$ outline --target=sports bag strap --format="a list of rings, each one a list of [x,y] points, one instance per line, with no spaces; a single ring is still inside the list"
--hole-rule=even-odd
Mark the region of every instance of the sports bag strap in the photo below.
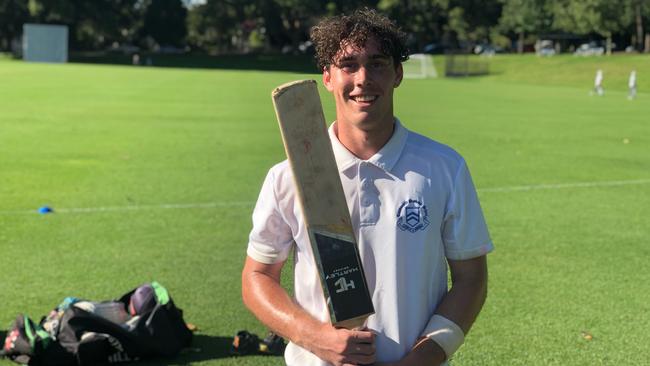
[[[168,292],[162,285],[155,281],[154,280],[151,284],[154,290],[156,298],[158,303],[162,305],[166,305],[169,301],[170,298]]]
[[[33,333],[31,327],[31,322],[27,315],[23,315],[23,321],[25,332],[26,335],[29,341],[32,351],[34,351],[35,347],[36,337]]]
[[[51,339],[51,338],[50,334],[39,326],[36,328],[36,332],[37,334],[41,339],[43,343],[43,347],[46,348],[48,345]]]
[[[23,322],[26,335],[29,341],[32,352],[35,352],[36,346],[37,338],[40,338],[44,349],[47,347],[51,339],[51,335],[40,326],[33,326],[32,322],[27,315],[23,315]]]

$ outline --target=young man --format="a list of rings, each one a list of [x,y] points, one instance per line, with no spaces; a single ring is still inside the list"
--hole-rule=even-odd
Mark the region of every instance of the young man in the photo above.
[[[286,364],[294,366],[355,365],[442,365],[460,345],[482,307],[487,291],[487,267],[485,255],[493,249],[473,184],[463,158],[450,148],[407,130],[393,114],[393,93],[402,81],[402,62],[408,58],[403,35],[388,19],[371,10],[361,10],[350,15],[326,19],[311,30],[325,87],[333,94],[336,105],[336,119],[329,131],[376,314],[370,317],[365,328],[356,330],[336,329],[328,321],[329,317],[293,184],[290,166],[285,160],[270,170],[264,183],[253,216],[253,225],[242,277],[243,299],[248,308],[268,327],[291,341],[285,353]],[[280,285],[281,270],[292,248],[294,252],[294,300]],[[447,289],[447,269],[451,271],[452,287]]]

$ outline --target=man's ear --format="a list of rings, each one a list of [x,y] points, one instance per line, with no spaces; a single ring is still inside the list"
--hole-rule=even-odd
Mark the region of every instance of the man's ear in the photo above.
[[[323,68],[323,74],[322,79],[323,77],[323,83],[326,88],[330,93],[331,91],[332,93],[333,89],[331,81],[330,66],[327,66]]]
[[[396,69],[396,77],[394,85],[394,88],[396,88],[401,84],[403,77],[403,68],[402,63],[399,63]]]

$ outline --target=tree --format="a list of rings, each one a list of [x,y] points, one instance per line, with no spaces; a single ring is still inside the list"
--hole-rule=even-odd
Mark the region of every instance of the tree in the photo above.
[[[284,34],[284,38],[288,40],[293,49],[297,49],[299,44],[309,38],[309,31],[317,18],[325,13],[326,6],[323,2],[315,0],[274,0],[277,12],[273,14],[279,18],[275,20],[275,24],[281,24],[283,28],[277,29]]]
[[[432,43],[441,43],[446,47],[456,48],[466,46],[472,43],[486,42],[489,37],[490,28],[496,25],[501,11],[501,4],[496,0],[380,0],[377,7],[402,26],[413,37],[411,49],[421,49],[424,45]]]
[[[184,46],[187,33],[187,24],[186,26],[187,10],[181,0],[150,0],[145,9],[144,14],[143,35],[151,37],[158,45],[180,47]]]
[[[447,23],[444,28],[448,32],[450,32],[459,43],[466,43],[469,39],[468,31],[469,29],[469,25],[465,18],[465,10],[461,7],[456,6],[450,9],[447,13]]]
[[[192,47],[197,47],[202,49],[220,51],[227,48],[233,35],[234,30],[237,25],[236,12],[232,4],[223,1],[209,0],[204,4],[194,6],[189,10],[188,17],[188,40]]]
[[[519,51],[523,51],[523,39],[534,33],[557,31],[586,36],[599,35],[608,39],[611,47],[611,38],[630,40],[638,49],[642,48],[644,39],[650,49],[650,35],[645,34],[644,23],[650,20],[650,0],[325,0],[208,0],[203,3],[187,1],[189,10],[178,0],[0,0],[0,49],[8,49],[11,40],[20,34],[24,21],[63,24],[69,27],[71,49],[102,49],[117,43],[136,43],[145,37],[160,45],[182,47],[187,43],[196,48],[220,52],[246,52],[256,49],[282,49],[289,44],[294,51],[307,40],[310,28],[321,16],[345,13],[364,6],[378,9],[397,22],[409,36],[409,47],[415,52],[433,43],[450,47],[458,47],[500,39],[503,43],[509,44],[502,34],[518,39]]]
[[[517,53],[523,53],[524,41],[526,34],[537,32],[543,25],[547,16],[545,10],[545,0],[501,0],[503,4],[502,12],[499,21],[499,25],[501,29],[507,32],[513,32],[518,36],[517,49]]]
[[[95,0],[91,2],[82,0],[29,0],[28,5],[30,15],[32,20],[39,23],[50,23],[66,25],[69,27],[70,45],[72,49],[101,49],[115,42],[121,43],[133,41],[136,31],[136,26],[141,15],[139,6],[141,1],[137,0]]]
[[[645,17],[647,19],[650,15],[650,2],[646,0],[630,0],[630,4],[631,10],[633,14],[635,27],[634,37],[635,41],[634,44],[635,48],[639,51],[650,52],[650,34],[645,34],[644,29],[643,22]]]
[[[188,16],[188,27],[189,41],[192,46],[211,51],[222,52],[246,52],[249,48],[249,39],[253,38],[258,43],[263,43],[266,36],[271,32],[275,31],[276,27],[265,27],[265,23],[272,19],[278,18],[277,12],[274,1],[260,0],[209,0],[204,4],[191,7]]]
[[[502,10],[502,3],[498,0],[451,0],[448,21],[451,29],[452,21],[457,24],[466,26],[462,31],[465,35],[463,40],[472,43],[488,43],[491,29],[497,27]]]
[[[402,26],[403,30],[410,34],[412,38],[409,46],[412,51],[419,51],[426,45],[435,42],[439,42],[444,38],[445,32],[444,24],[447,22],[447,10],[449,6],[449,0],[380,0],[377,7],[395,21]],[[449,40],[442,43],[453,43],[453,41]]]
[[[599,34],[607,39],[607,53],[611,55],[612,43],[611,39],[614,33],[622,30],[632,23],[632,19],[629,11],[630,0],[548,0],[548,8],[553,16],[553,27],[565,31],[585,35],[592,33]]]
[[[22,27],[29,17],[29,13],[26,0],[0,0],[0,49],[8,51],[11,51],[12,41],[22,33]]]

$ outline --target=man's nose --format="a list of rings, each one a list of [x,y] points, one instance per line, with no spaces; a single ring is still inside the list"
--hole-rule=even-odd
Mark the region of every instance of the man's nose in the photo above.
[[[369,84],[371,81],[371,76],[366,66],[365,65],[361,65],[357,71],[355,75],[355,84],[362,86],[365,85]]]

